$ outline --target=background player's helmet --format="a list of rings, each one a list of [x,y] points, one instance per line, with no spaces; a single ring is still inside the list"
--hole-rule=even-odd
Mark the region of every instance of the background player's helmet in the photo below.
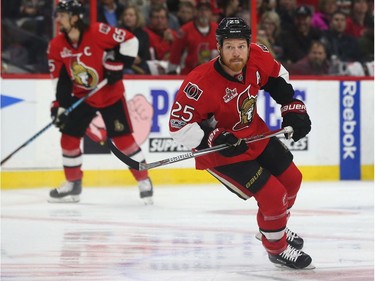
[[[78,15],[81,20],[83,18],[84,10],[84,9],[81,3],[77,0],[59,0],[58,4],[57,5],[55,13],[58,12],[64,12],[69,13],[72,15]]]
[[[229,18],[225,18],[220,22],[216,31],[216,39],[219,44],[222,45],[224,39],[235,38],[239,38],[246,39],[249,44],[251,36],[251,31],[248,25],[242,18],[238,17],[227,17]]]

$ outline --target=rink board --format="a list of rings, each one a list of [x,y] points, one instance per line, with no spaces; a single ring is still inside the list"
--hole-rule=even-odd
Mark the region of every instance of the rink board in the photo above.
[[[374,84],[372,80],[339,80],[291,80],[296,92],[296,97],[303,100],[306,104],[312,121],[312,131],[307,137],[295,143],[280,138],[293,152],[295,161],[302,171],[306,180],[374,180]],[[129,102],[129,110],[134,122],[136,138],[141,144],[144,153],[148,162],[152,162],[186,153],[186,149],[172,141],[168,132],[168,124],[169,112],[176,93],[181,83],[180,79],[148,79],[124,80],[127,91],[125,96]],[[1,160],[50,122],[49,107],[54,95],[51,81],[47,79],[2,79],[1,137]],[[58,183],[63,179],[61,154],[59,144],[59,132],[52,127],[16,154],[2,166],[2,188],[15,188],[23,186],[47,186]],[[87,186],[108,185],[133,185],[134,181],[125,165],[108,152],[106,147],[95,142],[88,136],[82,146],[84,153],[83,168],[86,173],[85,181]],[[187,160],[149,171],[157,183],[172,184],[189,182],[210,183],[215,180],[203,171],[194,171],[194,160]],[[265,93],[261,91],[258,96],[257,109],[271,129],[279,128],[281,123],[279,106]],[[90,135],[101,134],[94,129]]]

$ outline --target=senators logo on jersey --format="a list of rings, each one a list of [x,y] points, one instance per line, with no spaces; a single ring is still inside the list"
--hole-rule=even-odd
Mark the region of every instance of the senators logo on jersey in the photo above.
[[[234,131],[240,130],[248,126],[249,126],[253,119],[256,102],[256,97],[250,95],[249,91],[250,87],[248,87],[245,91],[240,94],[237,100],[237,103],[240,120],[233,128]]]
[[[79,55],[78,57],[72,58],[70,65],[72,76],[73,74],[74,81],[77,86],[86,89],[90,89],[94,88],[97,84],[99,79],[98,74],[93,68],[89,67],[83,63],[79,60]]]

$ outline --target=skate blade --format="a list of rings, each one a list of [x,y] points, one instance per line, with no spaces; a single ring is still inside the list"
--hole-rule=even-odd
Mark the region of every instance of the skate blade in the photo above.
[[[153,205],[154,204],[153,199],[152,197],[146,197],[142,198],[142,199],[145,205]]]
[[[312,264],[312,263],[304,268],[292,268],[285,265],[279,264],[274,263],[274,266],[278,268],[284,269],[299,270],[311,270],[316,268],[315,265]]]
[[[48,203],[76,203],[80,202],[80,196],[78,195],[71,195],[61,198],[55,198],[49,197],[47,200]]]

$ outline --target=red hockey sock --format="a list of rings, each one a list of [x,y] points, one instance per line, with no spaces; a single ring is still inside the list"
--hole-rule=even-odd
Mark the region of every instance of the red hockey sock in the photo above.
[[[82,155],[80,147],[80,138],[75,137],[64,134],[62,134],[60,144],[61,142],[61,146],[63,155],[63,165],[65,177],[68,181],[74,181],[82,179],[83,173],[81,169],[82,163]]]
[[[267,182],[254,196],[257,201],[259,209],[258,210],[257,219],[259,228],[263,235],[262,239],[263,245],[269,254],[277,254],[283,251],[287,245],[285,237],[285,229],[287,221],[287,192],[283,185],[272,175]]]
[[[288,204],[288,208],[290,208],[293,206],[302,181],[302,175],[301,173],[294,163],[292,162],[288,168],[280,175],[276,178],[283,184],[287,192]]]

